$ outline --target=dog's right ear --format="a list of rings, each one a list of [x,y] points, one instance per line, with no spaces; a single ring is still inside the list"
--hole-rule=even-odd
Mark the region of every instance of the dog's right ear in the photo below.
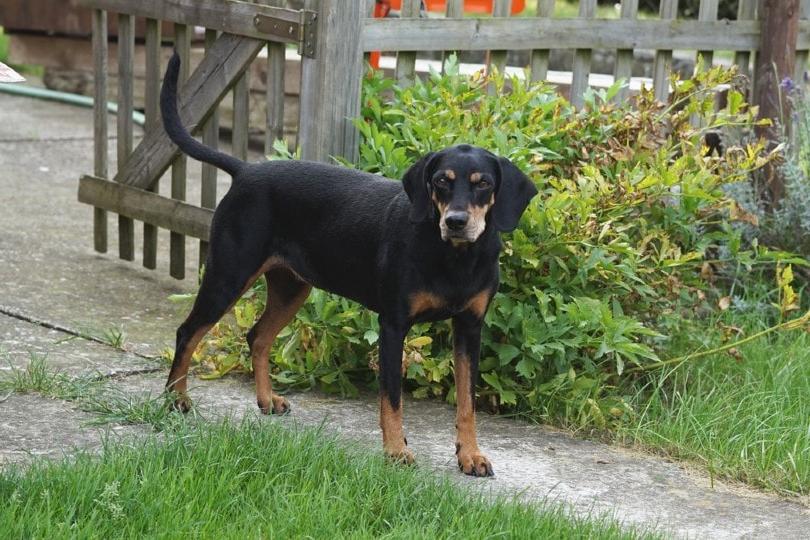
[[[431,165],[436,153],[432,152],[424,156],[407,170],[403,177],[402,182],[406,193],[411,203],[411,208],[409,216],[411,221],[415,223],[428,220],[433,217],[433,205],[430,199],[429,183],[432,173],[432,169]]]

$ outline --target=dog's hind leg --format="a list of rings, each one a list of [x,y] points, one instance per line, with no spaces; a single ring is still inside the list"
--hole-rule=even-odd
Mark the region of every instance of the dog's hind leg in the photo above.
[[[266,269],[266,265],[259,265],[252,273],[245,269],[251,266],[229,261],[227,267],[212,264],[206,270],[191,312],[177,330],[176,345],[174,358],[166,386],[167,390],[179,394],[175,401],[175,408],[186,413],[190,407],[190,401],[186,394],[187,386],[187,377],[193,352],[206,333],[224,314],[228,312],[240,297]]]
[[[267,288],[267,303],[264,313],[247,335],[247,340],[250,347],[256,387],[257,404],[263,414],[283,414],[289,411],[290,407],[286,399],[273,393],[269,373],[269,364],[268,353],[277,335],[293,318],[308,296],[311,289],[309,284],[301,280],[292,272],[282,267],[276,267],[266,272]]]

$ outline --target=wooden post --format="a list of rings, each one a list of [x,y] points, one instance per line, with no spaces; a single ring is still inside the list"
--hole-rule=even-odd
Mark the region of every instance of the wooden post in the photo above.
[[[175,47],[181,59],[180,73],[178,79],[178,85],[182,85],[188,78],[190,57],[190,29],[188,25],[175,24],[174,28],[175,36]],[[184,279],[186,258],[185,236],[176,232],[170,232],[170,275],[177,279]],[[177,200],[184,201],[186,197],[187,157],[182,153],[175,160],[172,166],[171,179],[171,197]]]
[[[719,0],[701,0],[699,8],[698,21],[716,21],[717,17]],[[713,60],[713,51],[709,50],[705,50],[697,52],[697,57],[702,57],[705,68],[706,69],[711,67]]]
[[[341,156],[350,161],[356,160],[358,136],[351,120],[360,114],[360,94],[363,72],[362,36],[363,2],[345,2],[341,0],[320,0],[317,4],[317,46],[314,58],[304,57],[302,61],[301,95],[300,100],[299,140],[303,159],[327,162],[331,156]]]
[[[159,100],[161,69],[161,34],[160,21],[153,19],[146,19],[146,74],[145,105],[146,131],[158,128],[161,124],[159,116]],[[155,269],[157,265],[157,253],[158,229],[152,224],[144,222],[143,227],[143,266],[149,269]],[[159,179],[150,187],[148,191],[159,192]]]
[[[99,9],[93,11],[93,34],[92,41],[94,61],[94,173],[97,177],[108,178],[108,132],[107,109],[107,74],[108,52],[108,35],[107,12]],[[99,252],[106,253],[108,244],[108,228],[107,212],[100,208],[94,208],[94,249]]]
[[[445,16],[449,19],[459,19],[463,17],[463,0],[448,0],[446,3],[446,9]],[[443,75],[445,71],[445,67],[444,65],[449,55],[454,53],[457,54],[457,51],[443,51],[442,56],[442,62],[441,71]]]
[[[271,155],[273,151],[273,143],[279,139],[284,139],[285,78],[285,44],[268,41],[267,47],[266,80],[266,102],[265,155]],[[281,6],[282,2],[271,0],[271,4]]]
[[[203,163],[201,171],[201,207],[213,209],[216,205],[218,168],[208,163]],[[218,107],[214,107],[213,111],[203,125],[202,132],[203,143],[210,148],[216,149],[219,145],[219,116]],[[206,52],[211,50],[218,36],[218,31],[211,29],[205,29],[205,48]],[[202,268],[207,258],[208,244],[207,240],[200,240],[198,266]]]
[[[793,76],[795,68],[795,54],[798,32],[798,24],[800,11],[799,0],[760,0],[760,18],[762,22],[760,48],[757,57],[757,98],[756,103],[759,107],[759,117],[772,119],[773,125],[757,127],[757,135],[764,137],[773,145],[777,144],[780,136],[780,125],[787,133],[790,114],[790,102],[786,99],[785,93],[779,86],[782,80]],[[784,180],[777,165],[771,164],[765,167],[766,183],[769,196],[766,202],[771,210],[777,208],[784,195]]]
[[[134,83],[133,64],[135,37],[133,16],[124,14],[118,14],[118,78],[117,151],[117,164],[119,170],[125,166],[132,152],[133,144],[133,124],[132,120]],[[119,258],[130,261],[134,260],[134,221],[130,218],[118,215]]]

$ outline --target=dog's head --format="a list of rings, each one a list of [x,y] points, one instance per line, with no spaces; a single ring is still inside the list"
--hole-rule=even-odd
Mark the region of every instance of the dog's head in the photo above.
[[[513,231],[517,225],[520,217],[537,190],[528,178],[509,159],[498,157],[483,149],[467,145],[460,145],[425,155],[406,172],[403,179],[404,188],[411,202],[410,219],[414,222],[437,220],[442,240],[451,242],[455,245],[475,242],[488,226],[502,232]]]

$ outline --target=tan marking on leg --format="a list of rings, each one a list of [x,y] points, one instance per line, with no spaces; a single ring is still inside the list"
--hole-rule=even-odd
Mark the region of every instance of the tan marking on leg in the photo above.
[[[213,327],[213,323],[202,327],[194,334],[189,339],[181,355],[179,363],[174,362],[169,375],[167,386],[167,391],[178,393],[174,405],[176,409],[187,413],[191,407],[191,401],[187,394],[187,385],[188,373],[193,353],[204,336]]]
[[[445,171],[445,175],[448,179],[453,180],[457,179],[456,178],[456,175],[454,171],[450,169],[448,169]]]
[[[251,357],[254,373],[256,388],[257,403],[262,413],[267,414],[272,410],[276,414],[286,413],[289,409],[289,404],[285,398],[272,392],[272,385],[269,373],[269,362],[268,353],[279,332],[292,320],[308,296],[312,286],[304,285],[300,293],[286,303],[281,301],[280,297],[273,290],[273,285],[268,280],[268,301],[264,312],[256,325],[256,332],[251,349]]]
[[[429,310],[442,308],[445,304],[444,300],[435,294],[423,291],[410,294],[410,316],[412,317],[418,314]]]
[[[477,318],[482,319],[486,312],[490,299],[491,292],[489,290],[485,289],[472,297],[466,304],[465,309],[471,311]]]
[[[176,364],[173,361],[173,367],[170,372],[167,384],[167,390],[175,392],[179,395],[175,402],[175,407],[179,410],[186,412],[190,409],[191,400],[186,394],[187,388],[187,378],[192,356],[203,337],[217,323],[213,323],[202,327],[187,341],[186,347],[182,353],[180,362]],[[237,297],[224,312],[223,315],[231,311],[236,303],[253,284],[256,280],[274,264],[279,264],[279,259],[274,257],[267,259],[263,265],[248,279]]]
[[[393,408],[387,396],[383,394],[380,400],[380,425],[382,432],[384,452],[390,459],[407,464],[412,464],[414,461],[413,453],[407,448],[403,431],[402,409],[403,404],[400,398],[400,406],[396,409]]]
[[[474,390],[472,386],[469,359],[465,354],[454,353],[454,372],[456,388],[457,411],[456,418],[457,437],[456,452],[459,468],[466,474],[476,476],[492,476],[492,467],[488,459],[480,452],[477,443],[475,419]]]

